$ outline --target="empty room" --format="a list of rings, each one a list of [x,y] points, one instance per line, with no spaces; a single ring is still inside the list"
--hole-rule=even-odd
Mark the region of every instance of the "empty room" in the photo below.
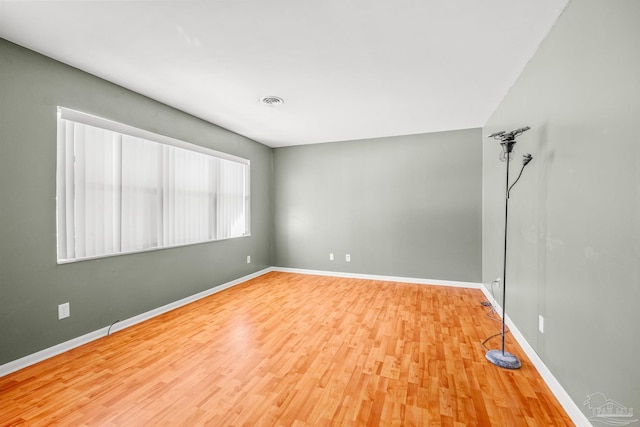
[[[640,426],[640,322],[640,68],[640,0],[339,1],[0,1],[0,425],[369,426]]]

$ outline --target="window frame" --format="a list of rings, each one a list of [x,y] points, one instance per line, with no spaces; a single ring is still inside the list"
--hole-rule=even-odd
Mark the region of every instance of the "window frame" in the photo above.
[[[56,256],[57,264],[64,264],[116,256],[196,245],[251,236],[251,175],[250,160],[145,130],[75,110],[64,107],[58,106],[56,123],[57,129],[56,186]],[[69,197],[64,194],[69,185],[67,173],[69,168],[65,165],[69,158],[69,154],[60,146],[66,144],[65,132],[61,127],[62,120],[66,120],[81,124],[156,143],[240,164],[246,167],[243,174],[244,196],[243,210],[245,218],[245,229],[242,235],[218,238],[218,232],[213,232],[216,237],[182,243],[161,245],[159,241],[157,246],[123,251],[121,246],[118,252],[100,254],[96,255],[61,258],[61,244],[61,234],[64,234],[64,243],[68,236],[67,226],[62,224],[67,222],[66,212],[69,208]],[[61,203],[66,205],[62,210],[65,219],[61,217]],[[214,199],[219,200],[220,194],[216,193]],[[75,197],[72,203],[75,212]],[[122,235],[122,224],[119,231]],[[120,159],[120,168],[123,160]],[[159,215],[165,215],[164,211]],[[74,160],[76,155],[72,154]]]

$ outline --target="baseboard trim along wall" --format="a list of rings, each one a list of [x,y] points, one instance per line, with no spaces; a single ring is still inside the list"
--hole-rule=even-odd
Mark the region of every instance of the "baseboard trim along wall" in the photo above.
[[[559,402],[576,426],[593,426],[587,418],[554,376],[533,348],[528,342],[523,335],[511,320],[507,314],[504,322],[508,327],[510,332],[526,354],[529,359]],[[500,317],[502,313],[502,309],[489,290],[484,286],[479,287],[491,303]]]
[[[0,377],[4,376],[37,363],[98,339],[106,336],[111,333],[121,330],[193,302],[252,279],[272,271],[271,267],[259,271],[198,293],[184,298],[138,315],[115,323],[111,326],[106,326],[94,331],[18,359],[7,363],[0,366]]]
[[[370,280],[388,281],[393,282],[419,284],[448,286],[469,288],[480,289],[482,284],[471,282],[449,281],[445,280],[438,280],[392,276],[376,275],[356,273],[349,273],[328,271],[291,268],[277,267],[272,267],[272,271],[287,272],[292,273],[314,275],[334,277],[351,278]]]
[[[460,287],[476,289],[480,289],[501,315],[501,308],[488,289],[480,283],[400,277],[301,269],[277,267],[270,267],[157,308],[92,332],[7,363],[0,366],[0,377],[4,376],[105,336],[110,332],[115,332],[126,328],[234,286],[273,271],[322,276],[386,281],[417,284]],[[512,334],[574,423],[578,426],[590,426],[588,419],[560,384],[508,316],[505,322]]]

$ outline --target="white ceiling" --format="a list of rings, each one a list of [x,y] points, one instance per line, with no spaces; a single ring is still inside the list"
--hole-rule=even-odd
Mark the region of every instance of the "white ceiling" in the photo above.
[[[567,0],[297,0],[14,1],[0,0],[0,37],[76,67],[272,147],[434,132],[483,126],[565,7]],[[259,102],[263,96],[281,96],[286,103],[272,108]]]

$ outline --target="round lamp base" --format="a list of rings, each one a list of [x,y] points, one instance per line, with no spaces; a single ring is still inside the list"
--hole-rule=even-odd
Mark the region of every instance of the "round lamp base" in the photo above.
[[[486,353],[486,358],[492,363],[500,367],[508,369],[517,369],[521,367],[521,363],[519,359],[514,355],[510,353],[499,350],[491,350]]]

